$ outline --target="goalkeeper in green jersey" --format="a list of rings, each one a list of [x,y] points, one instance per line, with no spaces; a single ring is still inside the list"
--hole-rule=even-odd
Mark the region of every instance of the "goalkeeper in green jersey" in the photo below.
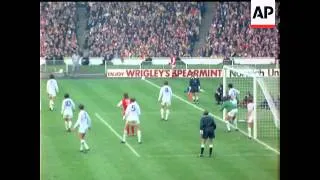
[[[226,114],[225,119],[227,127],[227,131],[229,132],[231,131],[230,127],[230,123],[234,124],[235,125],[235,129],[238,130],[237,126],[237,122],[235,121],[236,117],[236,115],[238,112],[237,103],[236,99],[231,100],[230,96],[228,96],[224,98],[224,101],[220,110],[220,111],[224,111],[222,110],[226,109]]]

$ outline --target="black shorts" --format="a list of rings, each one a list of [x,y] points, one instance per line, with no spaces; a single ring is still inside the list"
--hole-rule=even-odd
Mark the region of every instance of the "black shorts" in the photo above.
[[[214,139],[215,137],[215,135],[213,131],[204,131],[202,137],[204,139],[209,139],[207,138],[211,139]]]
[[[199,92],[199,88],[197,87],[191,87],[191,93],[198,93]]]

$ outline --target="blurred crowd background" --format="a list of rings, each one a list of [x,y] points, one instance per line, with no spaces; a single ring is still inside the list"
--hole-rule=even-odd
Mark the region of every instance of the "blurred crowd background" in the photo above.
[[[250,2],[212,2],[214,6],[209,6],[203,2],[82,2],[40,2],[40,56],[49,59],[62,59],[67,56],[71,56],[75,53],[81,53],[91,57],[105,57],[109,59],[123,57],[166,57],[170,56],[189,57],[274,57],[278,58],[280,53],[279,41],[280,37],[279,27],[280,23],[280,4],[276,3],[276,28],[270,29],[250,29]]]

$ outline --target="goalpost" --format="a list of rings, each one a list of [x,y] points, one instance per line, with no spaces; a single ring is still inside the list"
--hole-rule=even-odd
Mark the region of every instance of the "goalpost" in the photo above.
[[[245,101],[245,97],[250,93],[253,97],[254,107],[254,117],[253,138],[258,139],[274,147],[279,147],[280,133],[280,73],[279,69],[257,69],[251,66],[235,65],[237,66],[223,66],[223,96],[227,95],[228,84],[233,84],[233,87],[241,91],[238,98],[239,102],[237,118],[239,128],[246,130],[247,128],[247,109]],[[223,113],[223,118],[225,118],[225,113]]]

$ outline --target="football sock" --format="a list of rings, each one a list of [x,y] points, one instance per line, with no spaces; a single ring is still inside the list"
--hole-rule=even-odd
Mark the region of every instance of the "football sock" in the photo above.
[[[166,116],[165,120],[168,120],[169,113],[170,113],[169,109],[167,109],[166,112]]]
[[[251,139],[251,127],[248,127],[248,135]]]
[[[233,123],[235,127],[235,129],[238,129],[237,123],[237,119],[235,119]]]
[[[195,96],[192,96],[193,101],[195,101]]]
[[[130,129],[128,125],[126,128],[126,129],[128,136],[130,133]]]
[[[72,121],[70,119],[68,122],[68,128],[71,129],[72,125]]]
[[[164,109],[162,107],[160,111],[161,113],[161,119],[164,119]]]
[[[90,148],[89,147],[84,139],[82,139],[81,142],[86,150]]]
[[[65,121],[65,127],[67,131],[68,128],[68,121]]]
[[[80,151],[83,151],[83,143],[80,143]]]
[[[124,132],[122,141],[125,142],[126,140],[127,131],[125,130]]]
[[[49,106],[52,111],[54,105],[53,100],[50,100],[49,102]]]
[[[200,154],[202,155],[204,151],[204,144],[201,144],[201,149]]]
[[[88,143],[87,145],[86,141],[84,141],[84,146],[87,151],[89,148]]]
[[[195,98],[197,102],[199,101],[199,97],[197,95]]]
[[[209,154],[211,157],[212,153],[213,145],[211,143],[209,146]]]
[[[137,132],[138,140],[139,144],[141,141],[141,131],[139,130]]]
[[[231,130],[230,127],[230,122],[227,120],[226,122],[227,130],[230,131]]]

